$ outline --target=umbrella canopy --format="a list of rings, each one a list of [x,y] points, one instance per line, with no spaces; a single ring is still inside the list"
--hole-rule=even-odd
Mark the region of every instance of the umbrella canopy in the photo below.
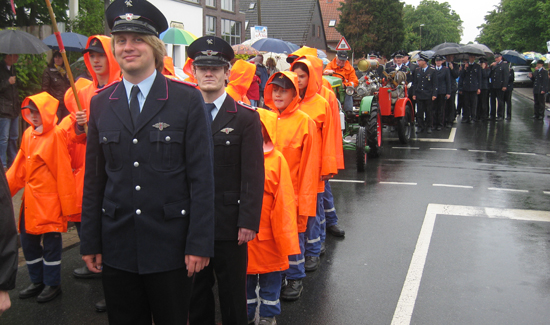
[[[284,53],[289,54],[300,48],[298,46],[292,43],[284,41],[279,39],[269,38],[263,38],[253,43],[251,46],[261,52],[265,52]]]
[[[36,37],[28,33],[22,31],[16,30],[2,30],[0,33],[0,53],[11,54],[39,54],[50,50],[50,48],[42,41]]]
[[[476,48],[482,51],[486,57],[490,57],[493,56],[493,51],[487,46],[483,44],[469,44],[466,46],[472,46],[470,47]]]
[[[259,53],[259,51],[249,45],[237,44],[238,45],[233,45],[232,47],[236,55],[238,54],[245,55],[258,55]]]
[[[476,47],[472,46],[474,44],[467,44],[469,45],[460,46],[462,47],[458,48],[460,50],[460,54],[457,54],[455,57],[456,60],[467,60],[470,55],[477,56],[485,56],[485,52],[484,52],[480,49]]]
[[[60,33],[66,51],[81,52],[86,48],[88,37],[77,33],[67,32],[65,33]],[[50,48],[54,50],[60,50],[54,33],[44,39],[43,42]]]
[[[457,48],[461,47],[461,45],[456,43],[448,42],[450,43],[445,42],[438,45],[431,49],[433,51],[437,54],[442,55],[446,55],[444,54],[438,53],[438,51],[446,49],[450,49]],[[457,53],[448,53],[451,54],[459,54]]]
[[[317,50],[317,54],[318,58],[323,59],[323,58],[327,58],[327,57],[326,53],[318,49]]]
[[[526,64],[527,62],[522,54],[518,53],[517,51],[511,50],[503,50],[505,51],[501,51],[501,52],[503,59],[511,63],[516,64]]]
[[[290,69],[290,64],[286,61],[287,55],[285,54],[279,53],[269,52],[264,54],[263,53],[264,60],[263,64],[265,65],[266,63],[268,58],[273,57],[275,60],[276,64],[276,68],[280,71],[286,71]]]
[[[546,60],[546,57],[541,54],[542,53],[534,52],[524,52],[523,54],[525,59],[528,60]]]
[[[179,28],[171,27],[159,35],[160,39],[166,44],[185,45],[190,45],[193,41],[197,39],[198,37],[188,31]]]
[[[421,53],[425,55],[430,59],[434,56],[435,52],[430,50],[425,50],[427,51],[418,51],[415,55],[411,57],[411,61],[417,61],[419,58],[419,54]]]

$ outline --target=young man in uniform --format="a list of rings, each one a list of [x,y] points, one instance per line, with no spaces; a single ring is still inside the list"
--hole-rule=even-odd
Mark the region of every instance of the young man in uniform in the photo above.
[[[502,54],[498,52],[494,54],[495,61],[491,65],[491,86],[495,90],[497,101],[497,120],[503,120],[505,114],[504,110],[505,106],[505,91],[506,93],[509,77],[509,66],[502,61]]]
[[[418,129],[417,133],[421,133],[425,129],[427,129],[427,134],[432,133],[433,122],[432,109],[433,103],[437,96],[436,71],[427,65],[429,59],[423,52],[419,53],[418,66],[414,72],[412,81],[413,85],[411,88],[413,97],[417,104],[418,116],[417,114]]]
[[[462,123],[475,123],[477,104],[477,97],[481,92],[481,81],[482,75],[481,66],[475,62],[475,55],[469,55],[469,60],[464,65],[460,75],[462,84],[463,106]]]
[[[189,320],[190,324],[215,324],[215,304],[212,289],[217,279],[222,319],[223,324],[248,324],[246,289],[247,265],[247,242],[251,241],[259,230],[264,186],[264,158],[261,125],[258,113],[251,107],[236,102],[225,90],[225,82],[230,77],[229,65],[234,56],[234,51],[228,43],[219,37],[205,36],[194,41],[187,49],[188,57],[193,59],[193,73],[206,104],[206,113],[212,121],[208,131],[214,143],[215,215],[215,256],[208,267],[195,277]]]
[[[438,90],[437,98],[434,102],[433,116],[435,120],[434,124],[436,131],[440,131],[444,125],[445,117],[445,107],[446,101],[450,98],[451,84],[450,77],[450,73],[448,68],[442,65],[445,60],[442,56],[436,55],[434,59],[436,63],[436,83]]]
[[[534,74],[529,72],[529,76],[533,83],[534,107],[534,113],[533,118],[535,119],[542,120],[545,115],[545,102],[544,97],[548,89],[548,79],[549,81],[548,72],[543,68],[544,61],[538,59]]]
[[[169,27],[166,18],[155,6],[146,1],[116,0],[106,10],[106,19],[113,34],[112,45],[114,55],[123,73],[123,80],[104,87],[91,101],[88,134],[81,228],[81,252],[89,270],[101,273],[110,324],[181,324],[187,321],[193,276],[207,265],[214,252],[214,185],[212,161],[212,143],[209,133],[209,123],[201,93],[192,86],[164,77],[162,73],[165,48],[158,35]]]

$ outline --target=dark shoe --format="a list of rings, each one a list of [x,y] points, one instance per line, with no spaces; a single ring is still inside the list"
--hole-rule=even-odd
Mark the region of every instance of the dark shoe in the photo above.
[[[437,128],[436,126],[436,131],[441,131],[442,128],[439,126]]]
[[[320,255],[324,255],[326,252],[326,246],[325,242],[322,242],[321,244],[321,248]]]
[[[428,127],[430,128],[427,128],[427,134],[431,134],[432,132],[432,128]]]
[[[95,273],[90,271],[87,266],[84,266],[73,270],[73,275],[75,278],[82,279],[88,279],[101,277],[101,273]]]
[[[302,280],[287,280],[287,284],[283,287],[281,293],[280,298],[284,300],[290,301],[294,301],[299,299],[302,293],[303,289]]]
[[[33,297],[40,294],[44,288],[46,286],[42,283],[37,283],[39,284],[31,283],[32,284],[25,289],[19,292],[19,298],[22,299]]]
[[[257,324],[262,325],[276,325],[276,322],[275,317],[260,317],[259,323]]]
[[[419,127],[418,127],[416,131],[416,133],[422,133],[423,132],[423,128]]]
[[[60,294],[62,293],[61,287],[62,286],[59,285],[55,286],[45,286],[43,290],[37,298],[37,302],[41,303],[50,301],[54,299]]]
[[[326,231],[332,235],[338,237],[344,237],[345,235],[345,231],[337,224],[327,227]]]
[[[101,300],[95,304],[96,311],[99,312],[106,312],[107,310],[107,308],[105,299],[103,299]]]
[[[312,272],[317,270],[320,264],[320,258],[317,256],[306,256],[305,259],[305,265],[304,263],[305,271],[308,272]]]

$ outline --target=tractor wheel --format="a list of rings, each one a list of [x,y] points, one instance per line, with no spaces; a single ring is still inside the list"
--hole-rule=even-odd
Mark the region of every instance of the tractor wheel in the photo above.
[[[412,112],[410,107],[411,106],[407,105],[405,111],[405,116],[401,117],[397,125],[397,131],[399,138],[400,142],[403,144],[408,144],[410,140],[412,132],[414,125],[411,121]]]
[[[358,130],[356,137],[356,167],[358,172],[364,172],[367,161],[367,153],[366,149],[367,143],[367,136],[365,127],[361,126]]]
[[[366,127],[367,135],[367,143],[370,149],[368,153],[368,158],[375,158],[380,156],[382,147],[382,128],[381,119],[378,109],[372,109],[370,112]]]

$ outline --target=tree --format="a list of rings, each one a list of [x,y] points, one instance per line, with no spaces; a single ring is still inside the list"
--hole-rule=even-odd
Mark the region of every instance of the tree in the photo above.
[[[0,29],[15,26],[15,27],[41,25],[46,24],[51,24],[51,21],[49,13],[45,0],[15,0],[16,13],[15,17],[9,0],[4,0],[0,6]],[[57,22],[67,22],[68,0],[56,0],[52,7]]]
[[[416,8],[410,5],[405,6],[403,19],[405,26],[405,38],[404,45],[408,50],[419,49],[430,49],[439,44],[445,42],[450,42],[459,43],[463,32],[462,21],[457,13],[453,10],[448,2],[439,3],[433,0],[422,0]]]
[[[371,51],[380,51],[384,56],[392,53],[400,48],[404,39],[402,14],[403,8],[403,3],[398,0],[346,0],[338,10],[341,12],[340,19],[337,29],[346,39],[356,55],[361,56],[365,55]]]
[[[104,0],[79,0],[79,13],[75,20],[71,25],[72,31],[81,34],[89,36],[90,35],[104,34]]]

